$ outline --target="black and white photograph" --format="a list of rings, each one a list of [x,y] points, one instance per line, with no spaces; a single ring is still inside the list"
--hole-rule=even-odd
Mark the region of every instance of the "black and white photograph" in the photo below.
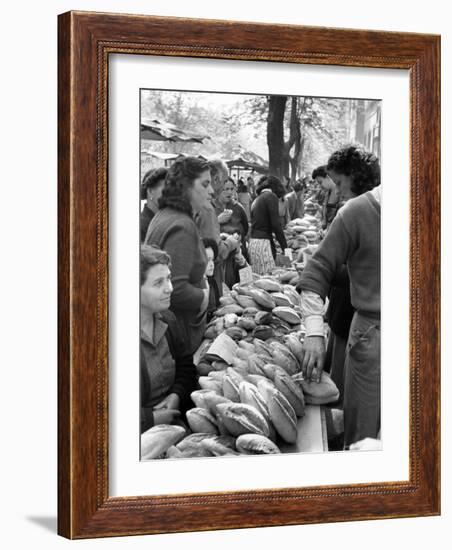
[[[139,251],[140,263],[140,414],[141,460],[374,450],[381,449],[380,271],[381,267],[380,182],[382,101],[377,98],[353,98],[243,94],[199,91],[140,89],[140,180],[137,184],[137,213],[140,217]]]
[[[2,206],[1,364],[6,375],[2,388],[2,539],[7,550],[62,550],[78,543],[85,550],[127,549],[270,550],[296,546],[313,549],[381,550],[401,543],[412,550],[449,549],[452,534],[451,411],[452,303],[451,299],[452,167],[447,154],[451,149],[452,28],[449,2],[373,3],[327,0],[311,2],[139,0],[19,2],[6,2],[2,14]]]

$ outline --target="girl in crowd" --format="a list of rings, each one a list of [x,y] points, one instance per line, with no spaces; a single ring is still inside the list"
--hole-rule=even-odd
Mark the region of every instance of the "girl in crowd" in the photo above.
[[[273,232],[283,251],[287,248],[287,244],[282,227],[280,222],[278,209],[279,199],[284,196],[284,188],[279,179],[274,176],[264,176],[260,179],[256,189],[257,196],[251,207],[251,228],[249,250],[250,263],[254,272],[261,275],[269,272],[275,268],[276,249],[273,240]]]
[[[204,247],[193,219],[194,214],[201,211],[207,204],[213,191],[211,186],[209,165],[206,161],[195,157],[187,157],[178,160],[170,167],[159,203],[159,210],[150,223],[146,237],[146,244],[155,244],[168,253],[172,264],[172,279],[174,290],[171,296],[170,308],[177,318],[188,350],[193,353],[199,346],[202,340],[206,319],[206,313],[209,297],[209,290],[205,277],[207,260]]]
[[[141,329],[140,352],[140,367],[141,433],[156,424],[170,424],[178,421],[183,413],[190,405],[190,393],[196,388],[196,372],[191,354],[187,352],[174,315],[168,310],[173,289],[171,281],[171,262],[168,254],[154,247],[142,245],[140,252],[140,274],[141,296],[140,313]]]
[[[218,199],[219,206],[224,210],[219,215],[220,231],[230,234],[239,233],[242,243],[244,243],[249,229],[248,221],[244,207],[239,202],[234,199],[235,184],[230,176],[224,184]]]
[[[214,263],[218,256],[218,247],[214,239],[204,238],[203,243],[205,248],[207,259],[207,263],[205,275],[206,275],[210,290],[207,311],[207,322],[209,322],[213,316],[213,314],[218,307],[220,302],[220,294],[217,282],[214,277]]]

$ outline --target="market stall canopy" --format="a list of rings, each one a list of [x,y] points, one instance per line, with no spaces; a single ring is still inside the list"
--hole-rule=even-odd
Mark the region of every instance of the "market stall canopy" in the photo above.
[[[160,120],[143,118],[140,125],[141,131],[141,138],[145,140],[178,142],[190,142],[203,143],[203,140],[208,138],[210,136],[199,134],[197,134],[183,130],[172,124]]]
[[[175,153],[165,153],[156,151],[146,150],[141,150],[141,153],[156,158],[160,160],[166,161],[175,160],[179,157],[184,155],[179,153],[173,154]]]
[[[252,151],[246,150],[241,148],[237,151],[237,155],[233,158],[226,161],[229,168],[241,168],[253,170],[259,173],[265,174],[268,173],[268,162],[261,157],[257,154]]]

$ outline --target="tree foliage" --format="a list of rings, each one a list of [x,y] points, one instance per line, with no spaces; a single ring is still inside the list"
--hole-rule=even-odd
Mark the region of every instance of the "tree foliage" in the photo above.
[[[210,136],[203,144],[158,142],[148,142],[148,146],[157,151],[211,156],[217,154],[225,158],[231,158],[238,149],[251,150],[270,161],[270,170],[281,177],[287,175],[294,179],[312,171],[315,167],[326,162],[332,152],[350,140],[352,110],[356,108],[356,102],[346,99],[311,97],[219,94],[144,90],[142,94],[141,112],[143,116],[157,119],[172,123],[184,130]],[[276,127],[273,110],[279,108]]]

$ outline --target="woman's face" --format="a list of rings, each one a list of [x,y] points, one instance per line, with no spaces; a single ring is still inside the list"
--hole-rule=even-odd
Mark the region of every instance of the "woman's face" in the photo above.
[[[195,212],[201,211],[208,203],[213,193],[213,190],[211,184],[210,170],[207,169],[198,176],[193,182],[192,186],[190,190],[190,200],[192,207]]]
[[[210,248],[206,248],[207,264],[206,268],[205,275],[209,277],[213,275],[214,271],[214,251]]]
[[[348,176],[344,174],[338,173],[333,170],[329,171],[329,175],[336,185],[340,200],[346,201],[355,196],[351,189],[352,179],[351,175]]]
[[[168,309],[170,305],[170,299],[173,289],[171,281],[171,275],[169,267],[164,264],[157,264],[149,268],[144,282],[141,286],[141,306],[147,309],[149,312],[154,313],[162,312]]]
[[[221,203],[226,204],[230,203],[234,196],[235,188],[235,187],[234,183],[229,180],[228,180],[223,184],[223,189],[220,195],[220,199]]]

